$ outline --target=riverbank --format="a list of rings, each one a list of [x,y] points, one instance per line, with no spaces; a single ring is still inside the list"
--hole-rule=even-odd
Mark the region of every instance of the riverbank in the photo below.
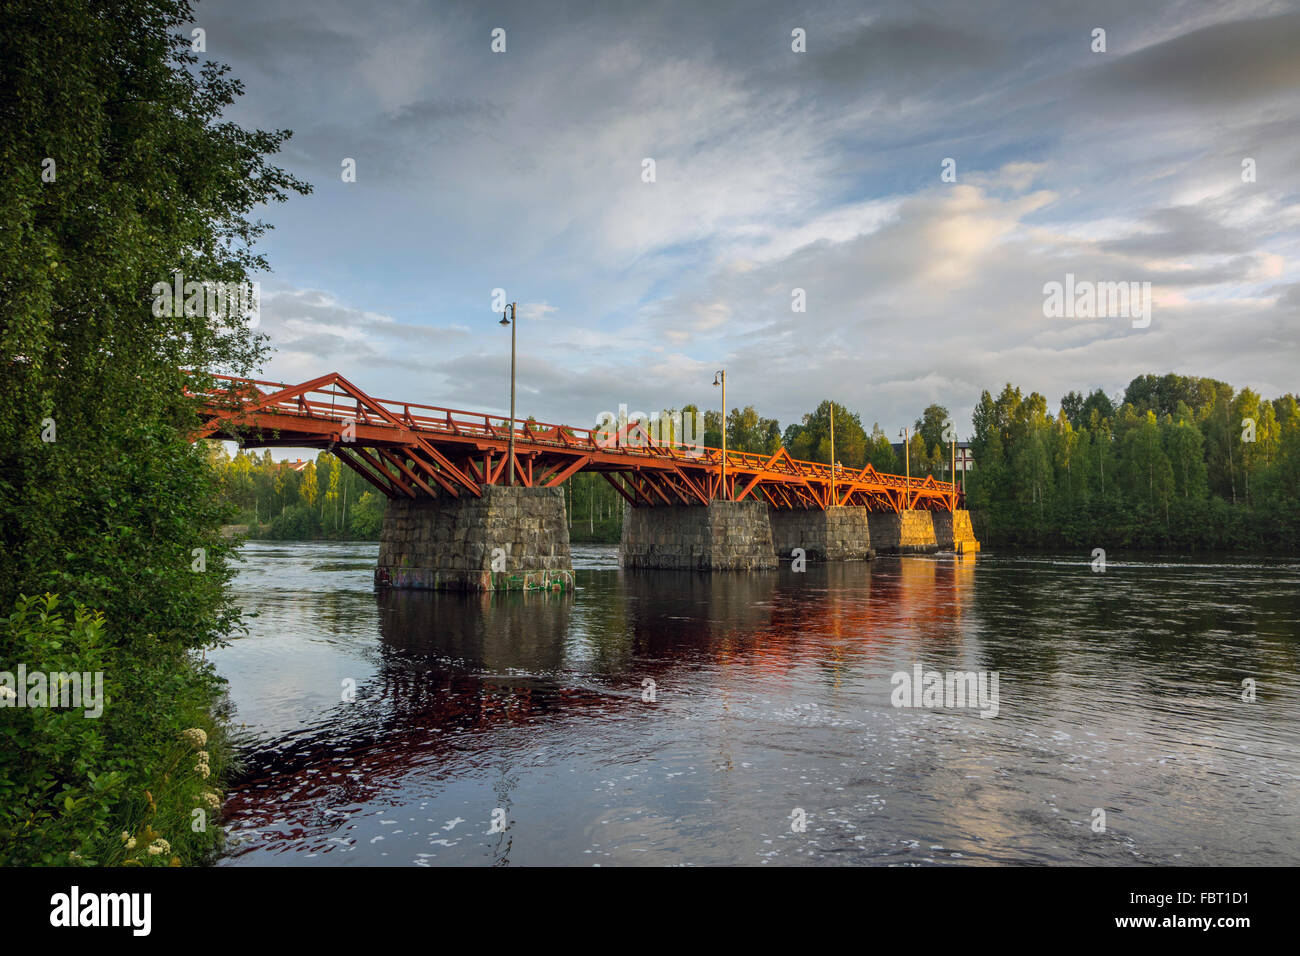
[[[1300,507],[1286,501],[1269,507],[1213,500],[1174,501],[1168,510],[1121,508],[1116,502],[1103,500],[1081,508],[1048,507],[1042,516],[1034,515],[1032,520],[1023,514],[973,508],[971,512],[976,535],[984,546],[1046,551],[1103,548],[1109,550],[1127,549],[1172,554],[1190,553],[1247,555],[1258,553],[1289,555],[1300,553]]]
[[[194,865],[209,862],[221,848],[220,808],[231,759],[223,685],[209,661],[159,644],[134,645],[118,640],[105,616],[81,607],[64,608],[55,595],[21,599],[0,632],[0,660],[39,662],[40,671],[30,669],[15,692],[10,674],[0,680],[6,716],[0,727],[0,865],[106,866],[127,865]],[[55,678],[70,673],[76,681]]]

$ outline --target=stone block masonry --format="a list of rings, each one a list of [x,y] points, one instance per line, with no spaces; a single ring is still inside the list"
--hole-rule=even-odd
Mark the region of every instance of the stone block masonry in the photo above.
[[[486,486],[480,499],[467,495],[458,498],[392,499],[387,502],[381,533],[379,558],[375,574],[375,587],[467,591],[572,589],[573,577],[563,489],[510,486]]]
[[[878,553],[925,553],[938,551],[932,512],[919,510],[906,510],[900,513],[886,512],[873,512],[868,515],[871,543]]]
[[[822,510],[770,510],[769,517],[775,551],[780,560],[789,560],[794,549],[803,548],[806,558],[817,561],[868,560],[873,556],[867,513],[864,507],[840,506]]]
[[[959,509],[953,512],[933,512],[935,538],[939,548],[943,550],[952,550],[962,554],[980,551],[980,545],[974,534],[969,510]]]
[[[625,509],[619,561],[623,567],[692,570],[752,570],[777,568],[778,562],[773,546],[766,502],[754,500],[736,502],[716,500],[707,505],[681,505]]]

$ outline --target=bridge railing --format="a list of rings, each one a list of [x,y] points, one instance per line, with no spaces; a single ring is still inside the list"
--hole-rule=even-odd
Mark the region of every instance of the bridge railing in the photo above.
[[[221,375],[212,376],[229,387],[199,396],[210,400],[213,411],[261,403],[260,411],[318,420],[325,419],[342,424],[393,425],[376,411],[381,409],[410,430],[449,436],[508,440],[511,429],[508,417],[422,404],[364,396],[364,401],[332,381],[267,403],[266,399],[276,392],[295,388],[283,383]],[[626,441],[618,431],[612,441],[600,437],[598,430],[516,419],[515,443],[592,452],[615,452],[630,457],[673,460],[686,465],[720,465],[724,457],[721,449],[660,442],[648,430],[638,429]],[[830,464],[731,450],[725,452],[728,470],[782,475],[801,480],[831,481],[832,471]],[[885,488],[942,495],[957,494],[955,483],[875,472],[874,468],[851,469],[840,466],[834,470],[834,481],[841,486],[868,484]]]

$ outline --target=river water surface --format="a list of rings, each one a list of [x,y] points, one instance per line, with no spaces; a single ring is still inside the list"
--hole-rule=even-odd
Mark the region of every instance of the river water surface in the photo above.
[[[236,586],[250,630],[210,656],[229,683],[245,766],[226,802],[229,848],[220,865],[663,865],[1300,864],[1300,563],[1279,560],[1135,559],[1092,570],[1089,556],[932,555],[754,573],[622,572],[613,547],[574,547],[575,593],[460,595],[372,590],[377,544],[252,542]],[[893,674],[923,670],[998,673],[997,715],[971,707],[895,708]],[[1242,700],[1246,679],[1254,680],[1254,701]]]

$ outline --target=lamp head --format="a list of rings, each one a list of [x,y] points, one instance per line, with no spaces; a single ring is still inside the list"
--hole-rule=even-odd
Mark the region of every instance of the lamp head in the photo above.
[[[713,383],[714,386],[719,386],[721,383],[721,378],[725,373],[722,371],[716,371],[715,374],[715,379]]]
[[[503,312],[503,317],[499,324],[503,326],[507,326],[510,325],[510,320]]]

